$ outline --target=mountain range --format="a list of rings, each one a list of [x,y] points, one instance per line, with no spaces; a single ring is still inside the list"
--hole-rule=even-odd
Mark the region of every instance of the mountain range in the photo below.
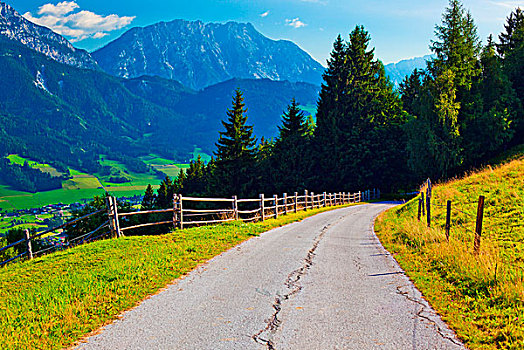
[[[221,24],[208,24],[178,20],[129,30],[118,39],[92,54],[74,47],[66,39],[47,28],[31,23],[6,4],[0,2],[0,141],[0,154],[19,153],[63,167],[71,166],[90,171],[97,170],[99,154],[112,155],[137,171],[146,167],[138,159],[139,155],[154,153],[187,162],[188,154],[198,147],[211,154],[235,88],[240,88],[244,93],[249,119],[258,137],[270,138],[276,136],[281,114],[293,97],[303,106],[314,108],[318,95],[323,67],[292,42],[266,38],[251,25],[232,22]],[[400,78],[403,69],[415,67],[416,63],[392,66],[390,71]]]
[[[93,56],[106,72],[119,77],[130,78],[146,75],[153,75],[176,80],[193,89],[199,89],[234,78],[242,78],[299,81],[319,85],[322,79],[323,67],[292,42],[284,40],[272,40],[262,35],[250,24],[230,22],[224,24],[195,21],[176,20],[169,22],[162,22],[141,28],[133,28],[124,33],[121,37],[111,42],[104,47],[94,52]]]
[[[6,3],[0,2],[0,37],[8,38],[45,55],[61,63],[81,68],[98,69],[98,66],[96,62],[87,51],[75,48],[67,39],[47,28],[35,24],[27,20]]]

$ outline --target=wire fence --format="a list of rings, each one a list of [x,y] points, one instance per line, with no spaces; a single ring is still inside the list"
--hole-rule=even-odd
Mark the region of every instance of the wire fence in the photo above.
[[[444,228],[445,228],[446,239],[449,241],[449,237],[452,226],[461,229],[468,234],[472,234],[474,239],[473,248],[475,255],[479,253],[482,235],[488,230],[493,230],[503,225],[512,229],[521,225],[518,221],[513,224],[508,221],[515,217],[490,214],[489,220],[485,220],[485,208],[489,209],[485,204],[485,196],[479,195],[478,200],[474,202],[468,202],[462,201],[453,205],[452,200],[447,200],[446,204],[434,202],[432,195],[432,188],[430,178],[421,187],[418,203],[418,210],[417,214],[419,222],[425,216],[427,226],[431,228],[432,222],[432,207],[441,208],[445,208],[446,216]],[[475,214],[467,211],[468,205],[472,209],[476,209]],[[453,216],[454,220],[450,220]],[[524,220],[521,216],[520,220]]]

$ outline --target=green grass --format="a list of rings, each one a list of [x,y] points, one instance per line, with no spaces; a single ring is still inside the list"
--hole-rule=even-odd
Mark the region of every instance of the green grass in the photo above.
[[[143,194],[148,184],[152,184],[155,189],[162,179],[153,174],[146,174],[130,172],[119,162],[107,159],[103,159],[102,165],[109,165],[118,169],[126,173],[132,181],[124,183],[113,183],[107,180],[110,177],[103,177],[98,174],[89,174],[73,169],[68,169],[72,178],[62,182],[62,189],[35,193],[36,194],[15,190],[4,184],[0,183],[0,209],[5,210],[10,210],[34,208],[41,207],[49,204],[60,203],[68,204],[91,199],[96,195],[100,195],[107,191],[112,193],[117,196],[133,196]],[[8,157],[13,163],[22,164],[27,160],[31,166],[50,173],[54,175],[62,175],[52,167],[46,164],[39,163],[17,155],[11,155]],[[175,177],[180,170],[180,166],[173,165],[169,166],[165,166],[168,170],[170,176]],[[168,159],[163,159],[164,163],[168,162]]]
[[[424,221],[416,221],[418,204],[415,199],[400,207],[390,210],[378,218],[375,227],[377,234],[385,246],[396,258],[427,299],[470,349],[521,349],[524,342],[524,156],[521,150],[519,156],[511,155],[511,161],[494,168],[490,167],[462,178],[433,187],[432,228],[428,228]],[[485,195],[483,231],[480,252],[477,257],[473,252],[473,243],[478,195]],[[445,239],[444,231],[445,219],[445,202],[452,199],[452,226],[449,243]]]
[[[70,346],[84,336],[117,317],[123,311],[133,307],[150,294],[155,293],[174,280],[189,272],[200,264],[243,241],[275,227],[284,225],[333,208],[321,208],[252,224],[236,222],[222,225],[186,229],[160,236],[127,237],[96,242],[33,260],[10,265],[0,270],[0,349],[36,348],[41,349],[57,349]]]

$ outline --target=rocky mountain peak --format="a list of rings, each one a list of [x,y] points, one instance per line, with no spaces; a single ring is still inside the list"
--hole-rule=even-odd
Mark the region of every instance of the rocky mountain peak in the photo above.
[[[29,21],[22,16],[13,8],[4,2],[0,2],[0,35],[41,53],[59,62],[80,68],[97,69],[96,62],[87,51],[74,48],[72,44],[65,38],[49,29],[35,24]]]
[[[189,87],[198,89],[234,78],[268,78],[272,80],[288,80],[292,82],[302,81],[320,85],[323,67],[295,44],[289,41],[269,39],[256,30],[252,24],[232,22],[222,23],[205,23],[201,21],[189,21],[178,19],[168,22],[162,22],[145,27],[130,29],[119,38],[93,53],[93,57],[106,72],[123,78],[132,78],[144,75],[153,75],[176,80]]]

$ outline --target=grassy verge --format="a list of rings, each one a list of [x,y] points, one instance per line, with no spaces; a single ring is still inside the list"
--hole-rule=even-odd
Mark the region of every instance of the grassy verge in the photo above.
[[[105,323],[114,319],[123,311],[133,307],[147,296],[157,291],[202,263],[243,241],[273,228],[297,221],[332,208],[323,208],[287,215],[257,223],[248,224],[237,222],[223,225],[184,229],[162,236],[151,236],[129,237],[96,242],[33,260],[11,265],[0,270],[0,349],[56,349],[69,346],[86,334],[97,329]]]
[[[521,349],[524,342],[524,190],[524,158],[521,153],[517,159],[495,168],[490,167],[477,173],[433,187],[432,228],[427,228],[425,222],[417,220],[418,201],[413,200],[401,207],[395,208],[381,215],[375,223],[375,229],[382,243],[395,257],[427,299],[470,349]],[[478,195],[486,196],[483,236],[479,256],[473,255],[473,242]],[[445,238],[444,232],[445,218],[445,202],[451,199],[453,204],[451,235],[448,243]]]

